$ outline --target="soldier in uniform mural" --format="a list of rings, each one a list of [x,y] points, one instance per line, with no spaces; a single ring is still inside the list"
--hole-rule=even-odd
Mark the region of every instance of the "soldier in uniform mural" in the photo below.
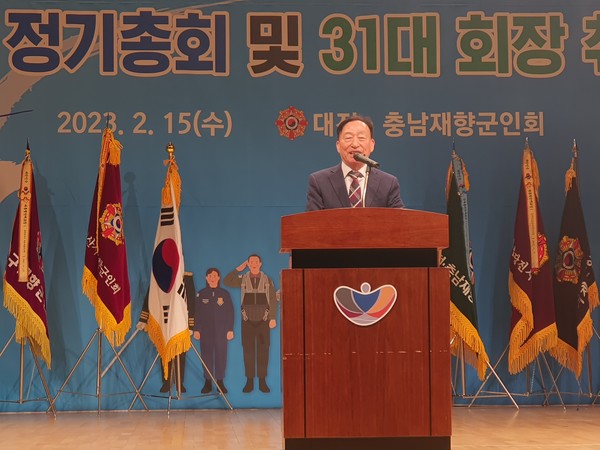
[[[242,318],[241,327],[245,371],[247,382],[243,389],[244,394],[254,390],[254,378],[258,377],[260,391],[266,393],[271,392],[266,382],[269,356],[270,338],[270,330],[276,326],[277,309],[278,305],[273,280],[261,271],[262,262],[260,256],[256,254],[252,255],[224,278],[224,284],[229,287],[241,288],[241,314]]]
[[[232,299],[228,291],[219,286],[220,280],[220,271],[215,268],[209,268],[206,272],[206,286],[196,294],[190,307],[194,312],[193,338],[200,340],[201,357],[206,365],[204,369],[205,383],[200,393],[206,394],[212,392],[212,381],[208,370],[213,374],[220,389],[224,394],[228,392],[223,382],[225,374],[227,359],[227,350],[228,342],[234,338],[234,311]]]

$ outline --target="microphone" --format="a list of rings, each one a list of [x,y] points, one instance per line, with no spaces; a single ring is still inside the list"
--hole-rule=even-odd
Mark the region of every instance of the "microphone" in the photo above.
[[[370,167],[371,168],[377,168],[379,167],[379,163],[362,154],[358,153],[354,153],[353,158],[357,161],[364,163]]]

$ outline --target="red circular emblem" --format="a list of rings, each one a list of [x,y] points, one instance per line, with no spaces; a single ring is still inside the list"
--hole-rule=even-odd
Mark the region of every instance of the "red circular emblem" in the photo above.
[[[99,220],[101,229],[101,235],[105,238],[112,240],[117,245],[123,244],[124,240],[122,222],[122,211],[120,203],[108,204]]]
[[[288,109],[280,111],[276,124],[279,130],[281,136],[286,137],[291,140],[303,135],[308,123],[302,110],[295,109],[292,105]]]

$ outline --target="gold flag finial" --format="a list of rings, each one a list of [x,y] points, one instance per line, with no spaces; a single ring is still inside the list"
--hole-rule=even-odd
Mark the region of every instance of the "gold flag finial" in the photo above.
[[[170,158],[172,158],[175,150],[174,144],[173,146],[172,142],[169,142],[167,145],[166,150],[169,155]]]

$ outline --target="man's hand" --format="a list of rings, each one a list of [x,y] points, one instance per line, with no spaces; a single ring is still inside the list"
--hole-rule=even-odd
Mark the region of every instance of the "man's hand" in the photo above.
[[[194,331],[193,334],[194,339],[199,340],[200,340],[200,332],[198,331]]]
[[[147,325],[147,323],[139,321],[136,325],[136,329],[140,331],[146,331]]]

